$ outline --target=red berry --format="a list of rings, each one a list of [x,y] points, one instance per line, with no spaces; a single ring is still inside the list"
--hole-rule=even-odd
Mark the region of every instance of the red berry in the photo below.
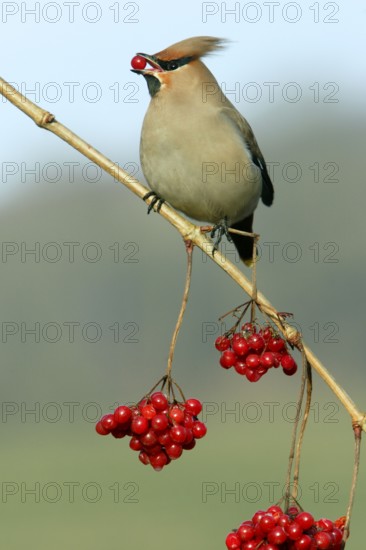
[[[158,443],[158,438],[155,432],[151,427],[147,432],[140,436],[140,441],[144,447],[151,447]]]
[[[234,341],[232,345],[233,350],[237,355],[238,356],[242,357],[246,355],[249,351],[249,346],[245,338],[244,337],[240,337]]]
[[[199,421],[196,421],[194,424],[192,429],[194,437],[197,439],[199,439],[205,436],[207,432],[207,428],[206,428],[205,424]]]
[[[287,539],[287,535],[282,527],[277,525],[269,531],[267,535],[267,539],[271,544],[280,545],[284,543]]]
[[[152,404],[145,404],[141,409],[141,415],[150,420],[151,419],[156,415],[156,410]]]
[[[138,404],[138,412],[141,413],[142,408],[148,404],[148,400],[147,398],[143,398]]]
[[[297,365],[295,364],[294,368],[290,370],[283,369],[283,371],[285,375],[290,376],[294,375],[297,371]]]
[[[273,505],[269,507],[266,512],[274,516],[276,520],[277,522],[279,518],[279,517],[283,515],[283,513],[281,507],[277,505]]]
[[[274,366],[275,362],[275,358],[273,353],[271,352],[264,352],[260,357],[260,364],[268,369]]]
[[[145,58],[139,55],[137,55],[133,57],[131,61],[131,66],[134,68],[132,69],[141,70],[145,69],[147,63]]]
[[[246,378],[251,382],[258,382],[262,375],[258,373],[258,370],[251,369],[247,367],[245,374]]]
[[[196,442],[194,438],[190,443],[184,443],[182,446],[184,450],[190,450],[194,448],[196,444]]]
[[[258,375],[262,376],[269,370],[265,367],[260,365],[257,369],[255,369],[258,374]]]
[[[285,347],[285,342],[282,338],[278,337],[272,337],[268,342],[268,349],[273,352],[281,352]]]
[[[192,398],[189,399],[185,401],[185,408],[186,412],[194,416],[198,416],[198,415],[202,410],[202,405],[200,401],[196,399]]]
[[[259,523],[258,522],[255,526],[255,538],[261,540],[262,540],[266,537],[266,533],[264,533],[260,527]]]
[[[147,447],[144,449],[147,453],[149,457],[161,453],[163,449],[161,444],[157,443],[155,445]]]
[[[117,423],[115,419],[113,414],[108,414],[104,416],[103,416],[101,420],[100,421],[104,429],[109,431],[110,432],[116,428],[117,427]]]
[[[164,446],[166,446],[172,443],[174,443],[173,442],[170,436],[170,430],[168,429],[164,431],[159,433],[158,438],[159,443]]]
[[[157,411],[161,411],[165,410],[168,406],[168,400],[166,396],[161,392],[156,392],[151,395],[151,402]]]
[[[303,534],[299,539],[295,541],[294,546],[294,550],[310,550],[312,546],[312,539],[309,535],[305,534]]]
[[[129,446],[132,450],[139,451],[142,449],[142,445],[138,437],[132,436],[129,443]]]
[[[235,363],[237,356],[234,351],[230,350],[225,350],[222,354],[220,358],[220,364],[222,367],[227,369],[232,367]]]
[[[230,346],[230,339],[226,336],[219,336],[215,341],[215,346],[217,350],[221,352],[227,350]]]
[[[314,524],[314,518],[310,513],[306,512],[300,512],[296,517],[296,523],[300,524],[301,528],[302,526],[303,531],[305,531],[311,528]]]
[[[190,444],[195,438],[193,432],[194,431],[190,428],[186,428],[186,437],[184,443],[185,444]]]
[[[161,471],[163,468],[168,462],[168,458],[164,451],[152,456],[149,458],[151,466],[153,467],[155,471]]]
[[[115,409],[114,413],[114,417],[118,425],[119,424],[126,424],[130,422],[132,416],[132,412],[130,408],[126,406],[120,406]]]
[[[316,526],[323,530],[324,531],[329,532],[333,530],[334,526],[333,522],[330,520],[326,518],[321,518],[316,522]]]
[[[291,523],[291,521],[288,515],[286,514],[281,514],[278,519],[277,521],[278,525],[279,525],[284,528],[288,527]]]
[[[241,545],[241,543],[240,539],[236,533],[229,533],[226,538],[226,540],[225,542],[228,550],[233,550],[240,549]]]
[[[131,426],[131,431],[136,434],[140,435],[148,431],[149,426],[149,422],[148,421],[145,417],[141,416],[136,416],[132,419]]]
[[[241,375],[245,375],[247,366],[246,365],[245,361],[238,359],[235,362],[235,363],[234,367],[237,373]]]
[[[336,520],[335,521],[334,523],[335,527],[336,527],[342,531],[344,530],[345,523],[346,519],[346,516],[342,516]]]
[[[241,546],[241,550],[259,550],[261,547],[262,539],[259,539],[255,538],[257,539],[253,539],[245,543]]]
[[[171,460],[178,459],[182,454],[183,450],[182,446],[176,443],[172,443],[164,448],[169,458],[173,459]]]
[[[105,429],[101,421],[99,421],[96,425],[95,427],[96,431],[99,435],[107,435],[111,432],[110,431],[109,429]]]
[[[252,518],[252,523],[256,525],[262,518],[266,513],[264,510],[260,510],[256,512]]]
[[[298,512],[299,514],[299,509],[295,506],[291,506],[289,507],[287,512],[289,516],[297,516]]]
[[[184,421],[183,423],[184,427],[191,429],[193,427],[194,421],[194,420],[191,414],[185,414]]]
[[[250,540],[254,537],[255,531],[252,523],[251,522],[249,523],[245,523],[240,526],[237,531],[237,534],[241,540],[241,541],[246,542]]]
[[[261,352],[265,346],[265,342],[263,338],[260,334],[255,333],[250,336],[248,340],[249,347],[253,350],[257,352]]]
[[[273,352],[274,362],[274,368],[278,368],[280,365],[282,357],[282,354],[277,352]]]
[[[139,454],[139,460],[145,465],[146,465],[150,464],[150,460],[149,457],[145,451],[141,451]]]
[[[245,360],[247,367],[251,368],[252,369],[257,369],[260,365],[260,359],[258,355],[256,354],[248,354]]]
[[[169,418],[174,422],[178,424],[179,424],[183,423],[184,419],[184,412],[181,408],[177,406],[173,406],[169,411]]]
[[[161,413],[154,416],[151,421],[151,427],[157,432],[161,432],[165,430],[168,426],[169,425],[169,421],[166,415],[162,413]]]
[[[341,530],[336,527],[335,526],[331,533],[333,545],[337,545],[338,544],[342,541],[343,535]]]
[[[276,521],[274,517],[270,514],[266,513],[260,520],[258,524],[260,529],[263,533],[269,533],[276,525]]]
[[[174,425],[170,430],[170,436],[172,440],[176,443],[184,443],[187,434],[187,430],[184,426],[178,425]]]
[[[294,540],[298,540],[296,539],[300,538],[303,533],[303,530],[300,524],[298,524],[295,519],[295,521],[286,527],[285,526],[285,531],[287,534],[289,539]]]
[[[249,333],[254,333],[256,332],[256,328],[254,324],[247,322],[241,327],[242,329],[242,331]]]
[[[332,538],[330,534],[330,533],[323,531],[319,531],[314,535],[314,539],[316,543],[318,549],[323,550],[327,550],[331,548],[332,544]]]
[[[265,342],[269,341],[272,337],[272,331],[271,327],[267,326],[268,327],[263,327],[260,331],[260,333]]]
[[[292,356],[289,354],[286,353],[282,355],[280,363],[284,370],[292,370],[296,363]]]
[[[114,438],[120,439],[126,436],[127,434],[126,430],[123,428],[119,426],[118,426],[112,430],[111,433]]]

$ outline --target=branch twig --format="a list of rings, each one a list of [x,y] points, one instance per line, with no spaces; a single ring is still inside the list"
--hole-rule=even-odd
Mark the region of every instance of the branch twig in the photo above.
[[[0,77],[0,93],[35,122],[40,127],[50,131],[62,139],[119,181],[141,199],[149,190],[136,179],[131,176],[93,147],[56,120],[55,116],[39,107],[25,97],[6,81]],[[159,213],[180,232],[184,240],[191,240],[193,244],[201,249],[243,289],[251,298],[255,298],[262,311],[266,313],[288,341],[295,341],[299,339],[299,334],[295,329],[284,321],[280,321],[276,310],[261,292],[256,292],[251,283],[237,267],[228,260],[217,250],[213,256],[213,242],[201,232],[200,227],[193,224],[180,215],[173,208],[163,203]],[[302,344],[308,361],[334,393],[351,416],[352,422],[360,426],[366,432],[366,413],[361,412],[346,392],[335,380],[307,345]],[[149,205],[152,198],[146,201]]]

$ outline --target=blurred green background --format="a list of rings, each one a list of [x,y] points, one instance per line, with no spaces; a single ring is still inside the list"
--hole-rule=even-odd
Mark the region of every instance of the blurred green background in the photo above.
[[[41,130],[8,103],[1,102],[1,314],[2,490],[0,543],[3,548],[113,550],[129,546],[154,549],[223,548],[226,534],[256,511],[277,501],[282,496],[299,376],[289,378],[272,371],[257,384],[248,383],[233,372],[221,369],[213,342],[222,329],[217,317],[247,299],[239,288],[196,249],[190,300],[175,355],[174,376],[187,395],[202,399],[209,433],[194,449],[159,473],[141,465],[126,441],[96,436],[94,422],[118,403],[137,401],[163,374],[184,285],[185,255],[181,237],[156,214],[147,218],[145,205],[57,138]],[[272,17],[267,3],[187,3],[175,6],[159,1],[152,3],[80,3],[72,16],[66,3],[2,3],[2,74],[74,131],[142,179],[138,156],[139,131],[149,98],[144,81],[129,72],[129,61],[136,51],[155,52],[182,38],[202,34],[223,36],[232,40],[231,47],[206,61],[231,99],[249,120],[273,173],[276,195],[272,208],[258,207],[254,227],[261,235],[261,258],[258,269],[259,288],[279,310],[292,312],[304,338],[361,408],[365,408],[365,382],[363,342],[365,253],[364,232],[365,77],[357,60],[363,53],[365,10],[357,3],[278,3]],[[349,416],[314,373],[314,402],[304,445],[300,482],[302,506],[318,517],[336,518],[345,513],[353,465],[353,438]],[[362,461],[348,549],[358,550],[363,543],[363,515],[366,486],[364,465]],[[224,242],[223,249],[235,261],[233,248]]]

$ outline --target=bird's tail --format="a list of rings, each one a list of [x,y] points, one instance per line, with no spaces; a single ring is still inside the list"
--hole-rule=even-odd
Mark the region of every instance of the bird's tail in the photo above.
[[[252,237],[231,233],[230,235],[239,254],[241,258],[248,267],[251,267],[253,263],[253,248],[254,240]],[[249,216],[241,221],[231,225],[232,229],[234,229],[247,232],[252,233],[253,217],[253,213]]]

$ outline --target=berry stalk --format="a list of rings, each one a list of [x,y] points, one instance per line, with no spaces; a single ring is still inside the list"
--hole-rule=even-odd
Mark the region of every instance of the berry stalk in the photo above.
[[[187,266],[185,286],[182,301],[181,307],[173,334],[171,343],[169,353],[166,375],[170,378],[175,348],[177,339],[182,323],[188,300],[189,293],[191,280],[192,268],[192,262],[193,244],[191,240],[186,240],[185,244],[187,256]]]

